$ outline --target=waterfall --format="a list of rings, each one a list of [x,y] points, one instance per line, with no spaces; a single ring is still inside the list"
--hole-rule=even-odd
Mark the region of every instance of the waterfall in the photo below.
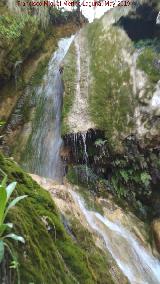
[[[62,102],[63,86],[61,78],[61,75],[59,71],[59,67],[73,39],[73,35],[71,38],[61,39],[59,42],[57,51],[53,55],[48,65],[48,70],[44,77],[43,84],[35,90],[36,102],[35,118],[33,122],[32,133],[28,143],[26,152],[23,163],[24,168],[33,173],[39,174],[39,175],[51,178],[61,182],[62,181],[63,171],[64,171],[62,162],[59,153],[62,142],[60,130],[61,130],[61,112]]]
[[[160,23],[160,12],[159,12],[156,19],[156,24],[159,25]]]
[[[70,192],[75,202],[79,207],[90,227],[99,234],[99,235],[103,240],[107,250],[109,251],[124,274],[127,277],[131,284],[160,284],[160,261],[153,256],[149,251],[141,245],[131,232],[126,229],[122,224],[116,223],[111,222],[110,220],[98,213],[93,211],[89,211],[86,207],[83,199],[79,195],[79,194],[71,190]]]

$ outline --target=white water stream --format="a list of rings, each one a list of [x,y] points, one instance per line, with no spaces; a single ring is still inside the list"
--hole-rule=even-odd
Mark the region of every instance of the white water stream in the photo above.
[[[100,214],[96,212],[91,211],[87,209],[83,199],[79,195],[78,193],[71,191],[72,196],[77,204],[84,215],[90,227],[99,234],[102,238],[104,242],[106,247],[109,251],[124,274],[132,284],[160,284],[160,261],[157,259],[138,242],[132,233],[125,228],[121,224],[112,222],[105,217]]]
[[[59,71],[60,65],[64,57],[68,50],[73,39],[73,36],[69,38],[61,39],[59,42],[57,51],[53,55],[49,63],[47,71],[43,79],[43,84],[38,87],[35,91],[36,102],[35,117],[33,123],[32,129],[32,133],[29,140],[25,157],[23,164],[26,169],[31,172],[42,176],[51,178],[60,182],[62,181],[63,171],[64,171],[62,162],[60,158],[60,148],[62,143],[61,134],[61,114],[63,91],[63,86],[60,72]]]

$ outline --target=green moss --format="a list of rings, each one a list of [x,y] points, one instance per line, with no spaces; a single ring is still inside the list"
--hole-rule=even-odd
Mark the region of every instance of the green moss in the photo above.
[[[14,66],[17,61],[22,61],[22,62],[26,59],[28,55],[33,53],[39,49],[44,41],[45,37],[45,32],[39,29],[39,23],[38,19],[32,16],[25,14],[12,14],[8,11],[5,15],[0,15],[0,36],[1,46],[3,53],[1,54],[0,75],[3,79],[8,79],[12,74],[13,76],[15,71]]]
[[[29,195],[27,199],[23,201],[10,212],[9,218],[15,225],[15,231],[21,235],[23,235],[26,241],[25,245],[13,243],[14,248],[17,254],[20,265],[20,269],[21,281],[23,284],[32,282],[36,284],[46,283],[47,284],[55,283],[60,284],[83,283],[97,283],[94,279],[92,274],[88,266],[88,261],[85,251],[76,244],[67,234],[60,220],[59,214],[48,192],[44,190],[23,171],[19,167],[16,163],[5,158],[0,153],[0,167],[8,176],[10,182],[14,180],[18,181],[17,188],[17,195],[25,194]],[[109,284],[113,282],[105,282]]]
[[[104,130],[109,140],[113,145],[118,146],[122,135],[129,132],[132,127],[132,121],[131,119],[133,110],[132,91],[132,87],[130,75],[130,70],[128,65],[124,58],[122,51],[125,50],[130,53],[132,52],[132,46],[130,41],[126,35],[117,27],[111,27],[106,31],[104,30],[101,21],[95,21],[94,23],[88,26],[88,33],[89,47],[91,55],[91,62],[90,66],[93,77],[90,89],[89,106],[90,104],[90,115],[98,128]]]
[[[26,14],[21,14],[23,15],[17,14],[16,16],[12,15],[8,15],[2,16],[0,18],[0,35],[3,39],[4,37],[9,40],[11,39],[12,40],[21,36],[21,33],[25,26],[27,22],[37,23],[35,18],[30,16]]]
[[[138,59],[137,64],[138,68],[139,68],[144,71],[148,75],[151,82],[154,83],[158,82],[158,81],[160,77],[160,71],[157,67],[156,69],[155,62],[158,61],[160,58],[160,54],[159,54],[153,50],[154,49],[148,47],[147,49],[146,47],[140,55]]]
[[[78,244],[86,253],[88,265],[88,267],[92,274],[94,279],[95,283],[100,284],[110,284],[114,283],[110,274],[109,271],[110,268],[113,267],[113,262],[112,258],[100,249],[99,248],[95,246],[93,239],[92,234],[79,224],[78,220],[72,218],[71,222],[71,226],[72,232],[76,238]]]
[[[66,57],[64,62],[65,66],[63,74],[63,79],[65,87],[65,94],[63,100],[62,119],[62,135],[66,134],[69,130],[69,127],[67,123],[67,120],[69,112],[71,109],[73,102],[75,92],[76,84],[75,86],[76,76],[76,55],[75,46],[76,45],[72,44]]]

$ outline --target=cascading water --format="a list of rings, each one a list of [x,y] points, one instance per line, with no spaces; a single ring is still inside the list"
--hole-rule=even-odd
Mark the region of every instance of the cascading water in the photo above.
[[[102,238],[104,242],[106,247],[110,252],[113,257],[124,274],[129,280],[131,284],[160,284],[160,261],[158,260],[145,249],[128,230],[118,223],[114,223],[108,220],[107,218],[96,212],[90,211],[86,208],[85,204],[79,194],[73,191],[70,191],[72,196],[77,204],[84,215],[90,227],[99,234]]]
[[[59,69],[61,63],[73,39],[73,35],[71,38],[61,39],[59,42],[58,49],[53,55],[48,65],[48,71],[44,77],[44,82],[41,86],[36,89],[36,105],[35,118],[33,124],[33,128],[31,136],[28,143],[26,152],[23,164],[26,169],[31,172],[60,181],[61,181],[63,174],[63,165],[59,153],[62,142],[60,130],[62,99],[63,90],[63,86]]]
[[[88,157],[87,150],[86,139],[87,133],[83,133],[81,134],[83,142],[84,156],[84,160],[87,167]]]
[[[86,174],[87,182],[88,184],[88,164],[87,166],[88,162],[88,158],[87,147],[86,141],[87,135],[87,133],[81,133],[81,135],[83,142],[83,157],[85,164]]]

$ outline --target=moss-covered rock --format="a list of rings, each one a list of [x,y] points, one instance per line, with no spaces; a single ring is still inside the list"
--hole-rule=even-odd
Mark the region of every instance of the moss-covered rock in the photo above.
[[[68,119],[68,115],[72,107],[76,89],[75,80],[76,82],[76,68],[77,70],[76,63],[76,55],[75,44],[73,43],[70,48],[65,58],[63,63],[65,67],[64,69],[63,76],[63,80],[65,88],[65,90],[63,98],[62,120],[62,135],[63,135],[69,132]]]
[[[8,176],[9,182],[14,180],[18,181],[16,195],[26,194],[29,196],[11,211],[8,217],[15,225],[15,231],[20,234],[23,235],[26,241],[25,246],[14,242],[13,246],[18,258],[20,265],[20,269],[21,283],[27,284],[32,282],[36,284],[67,283],[84,283],[88,284],[95,283],[99,283],[99,275],[103,276],[103,283],[108,284],[114,283],[111,279],[110,275],[106,268],[105,256],[103,259],[100,252],[96,256],[95,260],[91,254],[89,257],[82,239],[83,245],[76,242],[66,232],[54,203],[49,194],[43,189],[24,172],[20,168],[16,163],[4,157],[0,153],[0,167]],[[98,262],[103,265],[96,268],[96,259],[99,258]],[[16,276],[13,272],[14,283],[16,283]],[[9,276],[9,262],[8,264],[7,270]]]
[[[98,21],[88,27],[88,34],[91,57],[91,69],[93,77],[92,83],[90,89],[90,98],[89,96],[90,112],[93,120],[98,128],[102,129],[106,132],[106,136],[110,139],[111,143],[118,147],[118,144],[122,138],[126,133],[130,133],[130,129],[132,129],[132,122],[131,117],[133,113],[134,102],[132,96],[132,82],[130,72],[130,68],[124,57],[125,51],[127,56],[127,52],[132,50],[132,46],[130,41],[122,31],[114,27],[110,27],[106,32],[101,22]]]
[[[6,15],[1,15],[0,22],[0,44],[1,48],[0,57],[1,64],[0,65],[0,80],[4,80],[8,79],[15,74],[16,62],[23,62],[29,54],[31,54],[38,50],[43,42],[45,37],[45,33],[39,29],[39,23],[36,17],[24,14],[11,14],[9,11]]]

